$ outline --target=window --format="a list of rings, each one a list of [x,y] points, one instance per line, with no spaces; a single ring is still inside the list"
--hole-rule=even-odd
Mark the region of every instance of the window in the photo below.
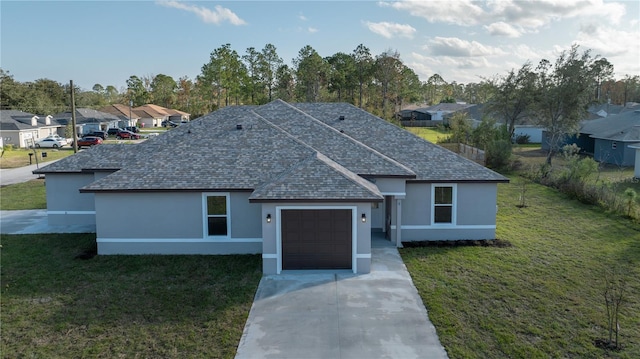
[[[208,236],[228,236],[229,232],[229,220],[228,216],[229,212],[228,205],[228,195],[205,195],[206,224],[205,229]]]
[[[614,150],[617,149],[617,142],[612,142],[611,144],[611,148]]]
[[[455,189],[455,185],[434,185],[432,192],[433,203],[432,214],[432,224],[455,224],[455,195],[456,197]]]

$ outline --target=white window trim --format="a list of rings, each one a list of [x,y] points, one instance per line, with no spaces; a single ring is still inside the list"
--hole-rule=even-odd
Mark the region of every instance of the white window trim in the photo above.
[[[206,192],[202,194],[202,203],[203,235],[203,239],[214,240],[231,240],[231,219],[230,192]],[[212,196],[222,197],[224,196],[226,200],[226,204],[227,232],[227,236],[208,236],[208,217],[207,198]]]
[[[431,226],[435,227],[440,226],[444,227],[447,226],[456,226],[457,220],[457,184],[437,183],[431,184],[431,204],[430,202],[431,210],[431,216],[430,220]],[[452,188],[452,202],[451,206],[452,208],[451,223],[435,223],[435,206],[436,208],[435,199],[435,187],[448,187]]]

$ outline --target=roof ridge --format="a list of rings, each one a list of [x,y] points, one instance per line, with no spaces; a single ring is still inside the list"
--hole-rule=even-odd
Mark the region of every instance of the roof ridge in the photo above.
[[[357,185],[364,188],[372,194],[376,195],[379,194],[379,190],[375,192],[374,188],[377,189],[375,185],[364,178],[351,171],[347,168],[334,161],[328,157],[319,152],[317,152],[316,158],[324,163],[336,172],[341,175],[348,180]]]
[[[316,118],[296,107],[279,99],[276,100],[262,106],[265,106],[277,101],[300,113],[304,116],[310,119],[319,125],[336,133],[341,136],[345,137],[352,142],[366,149],[371,152],[380,157],[384,160],[391,163],[396,166],[399,167],[415,176],[416,174],[412,169],[396,160],[365,144],[331,126]],[[270,121],[266,119],[264,121]],[[289,133],[283,129],[282,130]]]

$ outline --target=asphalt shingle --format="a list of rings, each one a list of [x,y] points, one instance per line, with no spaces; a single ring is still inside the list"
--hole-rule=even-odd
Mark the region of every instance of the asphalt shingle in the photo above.
[[[348,104],[301,104],[291,105],[278,100],[264,106],[240,106],[226,107],[137,145],[101,145],[66,158],[40,169],[37,173],[51,173],[93,171],[112,171],[115,172],[83,188],[82,192],[117,191],[200,191],[251,190],[253,200],[359,200],[376,201],[382,198],[376,187],[362,177],[403,177],[409,180],[432,181],[506,181],[505,177],[436,145],[430,143],[390,123]]]

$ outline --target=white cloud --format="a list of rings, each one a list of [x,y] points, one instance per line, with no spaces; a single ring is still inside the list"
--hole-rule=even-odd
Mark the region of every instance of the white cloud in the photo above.
[[[493,23],[489,25],[483,27],[488,31],[490,35],[495,36],[504,36],[514,38],[521,37],[521,31],[510,25],[504,22],[499,22]]]
[[[299,20],[303,21],[307,21],[309,19],[301,13],[300,13],[298,17],[299,19]]]
[[[601,19],[617,23],[625,13],[625,6],[619,3],[605,2],[600,0],[492,0],[488,2],[490,18],[513,25],[517,25],[533,31],[554,21],[558,21],[565,18],[591,17],[595,16]]]
[[[230,10],[219,5],[214,6],[215,11],[201,6],[191,5],[178,1],[170,1],[158,1],[157,4],[167,7],[183,10],[193,13],[203,21],[206,23],[212,23],[218,25],[223,22],[228,22],[234,25],[244,25],[247,23]]]
[[[600,55],[615,64],[615,72],[619,74],[635,74],[640,73],[640,44],[637,39],[640,38],[640,31],[631,32],[598,25],[583,26],[577,37],[575,42],[583,48],[591,49],[593,55]]]
[[[565,18],[573,18],[592,17],[617,24],[626,12],[624,4],[599,0],[488,0],[484,2],[478,2],[470,0],[446,1],[401,1],[390,3],[381,1],[380,5],[390,7],[401,11],[405,11],[414,16],[423,18],[432,23],[441,23],[468,26],[483,25],[489,34],[514,37],[525,32],[535,32],[554,21],[559,21]]]
[[[432,55],[442,56],[463,57],[474,57],[500,55],[504,55],[506,53],[499,48],[484,45],[476,41],[469,41],[453,37],[436,37],[430,41],[426,47]]]
[[[311,27],[307,27],[309,28],[307,29],[309,33],[317,33],[319,30],[315,28]]]
[[[390,3],[379,3],[383,6],[389,6],[395,9],[409,12],[411,15],[423,18],[432,23],[440,22],[465,26],[476,25],[480,19],[484,16],[484,10],[479,6],[470,0],[448,1],[450,2],[438,1],[401,1]]]
[[[385,22],[380,22],[376,23],[366,21],[368,22],[364,22],[365,26],[371,31],[384,37],[390,39],[397,36],[409,38],[412,38],[414,33],[416,32],[416,29],[409,25]]]

